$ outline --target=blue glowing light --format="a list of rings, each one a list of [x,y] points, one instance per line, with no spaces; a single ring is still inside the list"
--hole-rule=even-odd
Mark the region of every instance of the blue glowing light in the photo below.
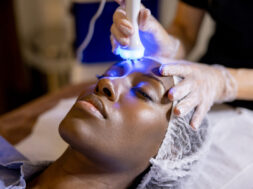
[[[142,70],[145,69],[145,64],[141,61],[134,61],[134,68],[138,70]]]
[[[121,58],[126,59],[139,59],[143,57],[144,55],[144,48],[128,49],[129,48],[118,47],[116,50],[116,54],[121,56]]]

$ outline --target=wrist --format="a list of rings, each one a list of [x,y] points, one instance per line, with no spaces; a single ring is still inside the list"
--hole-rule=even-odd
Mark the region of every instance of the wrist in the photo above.
[[[213,67],[218,71],[221,78],[221,80],[219,81],[222,86],[217,85],[219,86],[221,90],[220,90],[218,95],[217,96],[216,101],[217,103],[228,102],[232,101],[236,99],[238,87],[237,83],[235,79],[230,73],[228,70],[228,69],[221,65],[214,65]]]

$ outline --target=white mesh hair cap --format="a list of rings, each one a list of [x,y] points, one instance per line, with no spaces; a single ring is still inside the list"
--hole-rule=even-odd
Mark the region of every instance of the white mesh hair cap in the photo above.
[[[149,172],[143,177],[141,182],[136,189],[178,189],[183,188],[184,185],[191,176],[195,174],[193,168],[204,153],[207,149],[207,143],[208,123],[206,118],[202,123],[198,130],[194,130],[190,125],[190,121],[193,111],[184,117],[179,117],[174,115],[172,110],[167,131],[165,137],[155,158],[151,158],[150,162],[151,166]],[[177,83],[178,79],[174,77],[174,83]],[[173,108],[175,107],[176,103],[173,103]]]

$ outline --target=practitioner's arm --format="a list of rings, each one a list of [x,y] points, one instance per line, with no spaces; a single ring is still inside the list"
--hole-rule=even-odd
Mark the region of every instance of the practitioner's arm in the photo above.
[[[180,57],[182,58],[186,56],[193,48],[195,46],[198,36],[201,24],[203,20],[205,14],[205,10],[197,8],[194,7],[186,4],[180,1],[179,1],[177,6],[178,6],[176,14],[174,19],[171,25],[167,28],[168,33],[180,39],[181,45],[181,49],[183,56]]]
[[[238,87],[237,96],[236,94],[236,99],[245,100],[253,100],[253,69],[243,69],[245,68],[238,69],[234,69],[228,68],[229,73],[231,74],[236,81]]]

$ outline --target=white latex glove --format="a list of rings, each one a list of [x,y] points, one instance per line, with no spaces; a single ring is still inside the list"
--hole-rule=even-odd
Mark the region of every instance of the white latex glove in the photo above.
[[[145,56],[173,58],[175,57],[179,48],[180,42],[176,39],[169,35],[166,31],[161,25],[151,14],[149,9],[146,9],[143,5],[141,8],[138,19],[140,32],[140,37],[143,44],[145,48]],[[113,16],[113,24],[111,27],[111,37],[112,51],[116,54],[116,50],[120,45],[125,47],[129,45],[130,36],[134,34],[134,29],[130,21],[128,21],[124,7],[124,0],[114,0],[121,5],[115,12]]]
[[[178,76],[184,79],[175,86],[169,90],[168,97],[171,101],[179,101],[174,110],[174,113],[179,116],[183,116],[195,108],[195,111],[191,120],[191,126],[197,129],[201,123],[204,117],[210,109],[213,104],[228,101],[234,100],[237,94],[237,83],[227,70],[227,69],[219,65],[210,66],[202,64],[189,62],[182,60],[171,60],[166,64],[162,65],[160,68],[160,73],[164,76]]]

